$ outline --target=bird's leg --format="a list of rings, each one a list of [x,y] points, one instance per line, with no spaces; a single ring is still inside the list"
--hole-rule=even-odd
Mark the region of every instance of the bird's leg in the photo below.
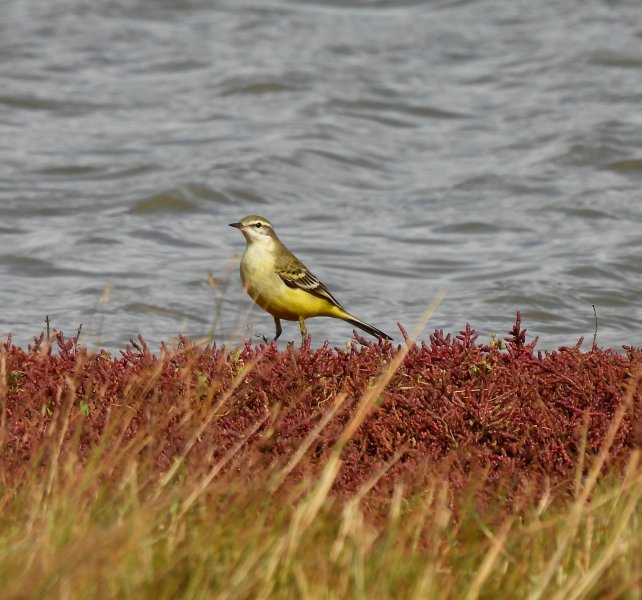
[[[273,341],[277,341],[282,332],[282,329],[280,320],[276,317],[274,317],[275,327],[276,334],[273,340]]]
[[[303,317],[299,317],[299,320],[301,335],[304,339],[307,334],[307,329]]]

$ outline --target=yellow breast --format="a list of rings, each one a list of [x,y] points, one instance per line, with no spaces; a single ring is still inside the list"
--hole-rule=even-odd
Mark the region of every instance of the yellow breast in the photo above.
[[[315,296],[303,290],[290,288],[283,281],[275,272],[275,258],[273,250],[262,244],[249,244],[241,260],[240,271],[242,281],[245,289],[258,305],[277,318],[288,320],[296,320],[300,317],[307,318],[317,316],[336,316],[337,308],[326,300]]]

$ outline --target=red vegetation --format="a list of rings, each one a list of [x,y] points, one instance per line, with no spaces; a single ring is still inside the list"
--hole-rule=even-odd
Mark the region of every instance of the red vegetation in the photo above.
[[[0,484],[17,484],[33,466],[34,456],[45,465],[54,447],[63,452],[75,451],[85,461],[100,443],[115,451],[129,442],[140,443],[138,453],[160,477],[183,454],[186,469],[213,465],[236,445],[242,446],[234,458],[234,467],[245,466],[249,477],[261,476],[271,469],[284,466],[342,393],[346,395],[341,407],[320,433],[290,477],[297,479],[323,465],[361,398],[400,351],[389,343],[370,344],[361,338],[347,350],[331,349],[326,345],[311,351],[309,341],[299,348],[247,344],[236,352],[214,347],[201,348],[182,338],[174,351],[162,347],[159,357],[151,353],[141,338],[116,357],[106,352],[91,353],[56,333],[53,353],[41,337],[26,350],[13,346],[10,339],[0,347]],[[385,463],[394,460],[383,481],[404,481],[411,489],[420,484],[425,474],[443,473],[456,485],[463,485],[485,468],[489,480],[518,482],[543,476],[560,483],[573,479],[582,447],[586,449],[585,464],[596,454],[629,382],[642,366],[642,350],[626,347],[624,353],[596,348],[583,352],[576,346],[548,353],[535,352],[534,343],[526,344],[518,319],[505,343],[481,344],[469,326],[454,338],[437,330],[427,341],[413,346],[360,427],[342,450],[342,467],[334,489],[340,493],[354,490],[374,475]],[[633,401],[611,447],[609,463],[617,468],[641,442],[641,384],[636,374]]]

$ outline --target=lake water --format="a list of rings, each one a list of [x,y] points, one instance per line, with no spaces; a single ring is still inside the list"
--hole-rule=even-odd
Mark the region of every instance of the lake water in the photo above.
[[[0,332],[23,345],[42,330],[46,314],[54,327],[70,335],[82,324],[84,343],[118,349],[140,332],[153,348],[181,333],[197,339],[212,334],[220,341],[274,332],[271,316],[249,306],[236,272],[245,240],[228,224],[254,212],[270,218],[282,239],[353,313],[400,339],[396,321],[412,329],[434,297],[444,289],[447,294],[428,326],[456,333],[469,321],[485,340],[493,331],[504,336],[519,309],[529,336],[540,335],[540,349],[574,344],[581,335],[592,341],[596,305],[599,346],[614,347],[642,342],[642,11],[639,2],[474,0],[432,2],[236,0],[1,0],[0,19]],[[339,321],[317,319],[307,322],[315,343],[344,344],[353,328]],[[285,322],[282,340],[299,340],[298,324]],[[207,283],[210,269],[218,284]]]

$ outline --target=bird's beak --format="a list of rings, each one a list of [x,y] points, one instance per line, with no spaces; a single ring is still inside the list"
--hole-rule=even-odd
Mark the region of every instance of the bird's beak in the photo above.
[[[230,223],[229,226],[234,227],[240,229],[241,229],[241,225],[242,226],[240,222],[236,223]]]

